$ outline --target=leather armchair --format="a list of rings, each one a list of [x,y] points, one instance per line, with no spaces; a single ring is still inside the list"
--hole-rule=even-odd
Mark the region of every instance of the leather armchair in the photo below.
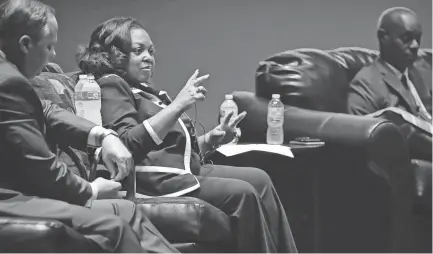
[[[307,252],[396,252],[413,251],[409,240],[411,236],[411,209],[413,202],[413,174],[409,169],[410,163],[403,137],[395,125],[385,120],[335,113],[313,111],[285,105],[284,139],[286,143],[296,137],[314,137],[325,141],[326,145],[300,165],[303,171],[309,169],[315,171],[317,181],[311,179],[304,184],[316,184],[315,193],[298,192],[305,200],[316,196],[314,203],[315,208],[309,218],[318,218],[313,228],[308,234],[308,239],[299,239],[297,229],[292,227],[296,242],[308,242],[317,247]],[[234,98],[241,112],[245,110],[249,113],[240,124],[242,135],[240,142],[264,143],[266,138],[266,117],[268,100],[248,92],[234,92]],[[276,186],[281,198],[287,200],[292,210],[305,208],[291,206],[290,203],[296,201],[285,198],[285,191]],[[284,165],[275,163],[276,170],[287,170]],[[286,179],[287,185],[300,180]],[[297,223],[289,218],[291,224]]]
[[[211,252],[234,252],[229,218],[225,213],[205,201],[193,197],[162,198],[134,199],[139,209],[144,209],[143,213],[146,214],[159,231],[181,252],[196,252],[200,253]],[[71,228],[56,220],[45,220],[28,218],[10,217],[0,214],[0,237],[0,252],[100,252],[98,247]],[[52,64],[45,69],[50,73],[43,73],[32,81],[40,97],[51,100],[68,109],[74,111],[70,98],[73,98],[73,88],[75,79],[63,74],[59,66]],[[83,160],[82,154],[67,147],[63,150],[67,165],[75,165],[75,173],[90,180],[104,171],[96,171],[96,164],[91,164],[92,160]]]
[[[281,52],[259,63],[256,75],[255,94],[244,92],[235,92],[234,96],[241,112],[245,109],[248,113],[240,125],[242,132],[241,142],[265,142],[267,105],[272,93],[279,93],[285,106],[285,121],[284,125],[285,143],[296,137],[310,137],[322,139],[326,144],[320,153],[314,155],[305,166],[317,170],[318,186],[315,194],[320,197],[316,200],[318,223],[311,234],[314,238],[315,252],[402,252],[429,251],[414,246],[413,237],[413,211],[415,195],[415,176],[406,141],[399,128],[390,121],[346,114],[346,100],[350,81],[363,66],[372,62],[378,54],[376,51],[359,48],[339,48],[334,50],[300,49]],[[416,65],[431,73],[431,50],[422,49]],[[431,227],[431,209],[430,211],[430,229]],[[429,241],[431,253],[431,236]],[[295,240],[297,232],[294,228]]]

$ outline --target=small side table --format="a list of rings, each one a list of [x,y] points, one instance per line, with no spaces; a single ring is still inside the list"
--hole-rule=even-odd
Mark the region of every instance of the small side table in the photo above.
[[[266,171],[271,178],[282,202],[286,212],[299,252],[320,252],[321,231],[320,228],[320,204],[318,168],[318,163],[312,158],[317,158],[319,153],[325,145],[299,145],[285,144],[291,148],[294,158],[271,153],[257,151],[253,151],[229,157],[227,157],[217,152],[214,153],[207,159],[215,164],[236,166],[243,167],[256,167]]]

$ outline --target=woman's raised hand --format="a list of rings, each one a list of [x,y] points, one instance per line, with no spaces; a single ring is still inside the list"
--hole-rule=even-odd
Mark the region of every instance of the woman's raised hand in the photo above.
[[[199,72],[200,71],[196,70],[193,75],[189,78],[186,84],[183,88],[178,94],[172,103],[176,103],[185,110],[187,110],[198,101],[203,101],[205,98],[206,93],[206,89],[202,86],[200,85],[204,80],[208,79],[209,75],[204,75],[200,77],[197,77]]]

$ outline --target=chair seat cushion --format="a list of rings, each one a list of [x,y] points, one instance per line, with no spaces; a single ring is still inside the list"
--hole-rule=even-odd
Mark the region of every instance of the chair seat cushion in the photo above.
[[[173,198],[159,197],[160,198],[142,199],[135,199],[134,201],[143,211],[143,212],[163,235],[171,242],[189,242],[230,244],[232,234],[231,233],[230,222],[228,216],[223,212],[205,201],[191,197],[177,197]]]

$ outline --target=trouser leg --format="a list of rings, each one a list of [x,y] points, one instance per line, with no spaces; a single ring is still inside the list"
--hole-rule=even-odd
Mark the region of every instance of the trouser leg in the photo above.
[[[257,191],[264,206],[264,212],[266,220],[276,246],[278,252],[297,252],[297,250],[285,211],[273,184],[272,181],[266,172],[258,168],[244,167],[237,167],[218,165],[205,165],[201,170],[200,175],[209,177],[213,177],[235,179],[241,180],[250,183],[255,189]]]
[[[102,213],[110,213],[118,216],[128,223],[132,228],[138,238],[143,249],[148,253],[165,253],[180,252],[172,246],[153,225],[150,221],[143,213],[141,207],[128,200],[116,199],[112,199],[108,200],[97,200],[92,202],[91,210],[98,211]]]
[[[270,253],[277,252],[263,213],[263,205],[258,194],[252,186],[247,182],[235,179],[228,179],[209,177],[198,177],[201,188],[187,195],[196,197],[209,203],[220,209],[229,216],[236,246],[238,252],[259,252]]]
[[[142,253],[146,251],[141,246],[139,240],[136,235],[126,221],[117,216],[107,213],[102,213],[83,207],[69,204],[65,202],[54,200],[20,195],[10,199],[0,201],[0,214],[7,216],[58,220],[81,234],[99,247],[103,252],[117,252]]]

